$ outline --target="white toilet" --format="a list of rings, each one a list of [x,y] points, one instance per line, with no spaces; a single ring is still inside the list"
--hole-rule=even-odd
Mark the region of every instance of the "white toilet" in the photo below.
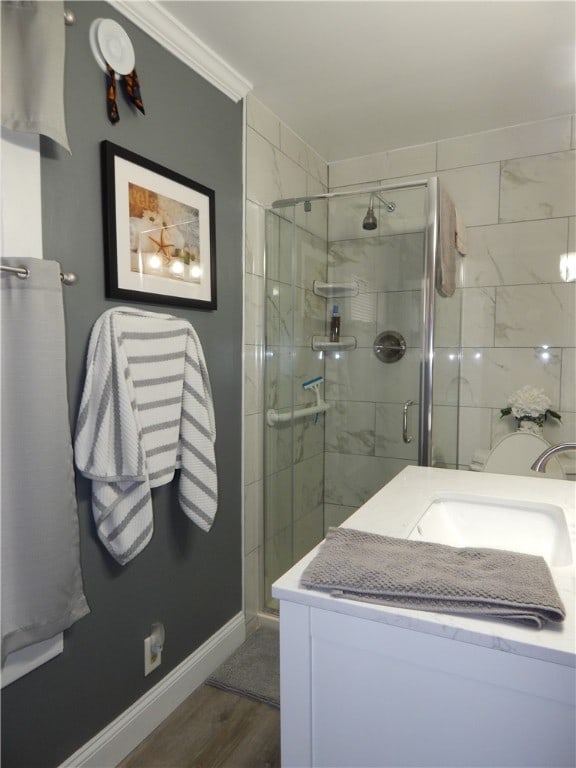
[[[550,445],[543,437],[527,432],[518,431],[505,436],[489,453],[482,467],[482,471],[491,473],[530,476],[537,476],[558,479],[565,479],[566,475],[562,466],[557,458],[553,457],[548,461],[545,474],[536,473],[530,468],[533,463]]]

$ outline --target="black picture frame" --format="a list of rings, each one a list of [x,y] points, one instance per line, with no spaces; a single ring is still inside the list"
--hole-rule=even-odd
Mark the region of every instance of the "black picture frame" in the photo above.
[[[108,141],[102,141],[101,147],[102,181],[104,226],[106,298],[174,305],[209,310],[217,309],[215,230],[215,194],[214,190]]]

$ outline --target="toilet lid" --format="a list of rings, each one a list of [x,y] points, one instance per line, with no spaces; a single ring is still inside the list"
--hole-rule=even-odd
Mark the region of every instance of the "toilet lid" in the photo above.
[[[493,448],[484,466],[485,472],[526,476],[536,476],[560,479],[565,479],[565,474],[561,465],[556,457],[552,457],[547,464],[545,475],[531,470],[531,464],[551,445],[545,440],[539,436],[530,433],[516,432],[506,436]]]

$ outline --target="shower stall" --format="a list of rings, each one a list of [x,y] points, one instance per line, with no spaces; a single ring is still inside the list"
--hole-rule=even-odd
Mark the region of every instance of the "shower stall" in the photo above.
[[[329,525],[338,525],[408,464],[458,467],[458,410],[460,351],[461,291],[457,288],[449,299],[436,290],[439,218],[437,178],[431,178],[400,184],[277,201],[266,211],[266,252],[264,488],[264,608],[273,612],[277,606],[270,593],[271,583],[322,539]],[[328,333],[335,304],[341,319],[338,339]]]

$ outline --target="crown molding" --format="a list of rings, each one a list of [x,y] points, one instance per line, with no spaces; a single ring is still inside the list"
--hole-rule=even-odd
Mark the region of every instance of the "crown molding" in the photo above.
[[[172,54],[234,101],[238,102],[252,90],[252,84],[226,62],[167,11],[155,0],[142,0],[135,2],[128,0],[107,0],[109,4],[140,28]]]

